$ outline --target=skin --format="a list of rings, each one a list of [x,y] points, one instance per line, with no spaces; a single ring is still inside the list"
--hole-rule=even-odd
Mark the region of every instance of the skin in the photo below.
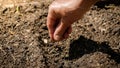
[[[89,10],[91,6],[97,2],[99,0],[55,0],[49,7],[49,9],[47,19],[47,25],[49,33],[49,35],[51,39],[51,40],[56,41],[60,41],[64,39],[67,39],[68,38],[70,33],[72,32],[72,28],[71,25],[76,21],[82,18],[85,13]]]

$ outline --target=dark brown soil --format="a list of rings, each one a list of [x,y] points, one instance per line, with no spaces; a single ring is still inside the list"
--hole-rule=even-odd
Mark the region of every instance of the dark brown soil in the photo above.
[[[73,24],[73,31],[69,38],[66,40],[59,42],[51,42],[49,41],[48,30],[46,26],[46,20],[48,8],[48,6],[50,2],[43,1],[38,4],[33,3],[20,6],[16,6],[12,8],[0,8],[0,68],[120,68],[120,5],[119,1],[114,3],[106,2],[100,2],[93,6],[89,12],[87,12],[83,19],[80,20]]]

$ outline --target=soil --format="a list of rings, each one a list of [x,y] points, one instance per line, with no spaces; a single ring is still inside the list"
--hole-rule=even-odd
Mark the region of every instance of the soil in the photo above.
[[[48,30],[46,26],[46,20],[48,9],[48,7],[52,0],[50,1],[45,0],[43,1],[38,1],[38,3],[30,3],[22,5],[18,5],[11,8],[7,7],[1,7],[0,10],[0,68],[120,68],[120,7],[119,3],[120,4],[119,0],[113,1],[115,2],[104,1],[96,3],[97,4],[90,8],[92,9],[86,13],[83,19],[82,19],[78,21],[73,24],[73,30],[69,38],[66,40],[58,42],[50,42],[50,39],[48,35]]]

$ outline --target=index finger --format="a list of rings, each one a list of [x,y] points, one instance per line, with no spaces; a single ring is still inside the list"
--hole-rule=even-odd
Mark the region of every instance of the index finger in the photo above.
[[[47,25],[49,33],[49,35],[52,41],[53,40],[54,40],[53,36],[55,29],[54,25],[55,26],[56,19],[55,14],[53,10],[54,9],[49,8],[47,19]]]

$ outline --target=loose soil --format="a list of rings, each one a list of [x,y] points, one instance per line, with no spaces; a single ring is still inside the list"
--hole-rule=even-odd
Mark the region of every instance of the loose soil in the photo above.
[[[66,40],[58,42],[50,42],[50,39],[48,35],[48,30],[46,26],[46,20],[48,9],[48,7],[52,0],[51,1],[43,0],[45,1],[32,2],[27,4],[21,5],[15,5],[11,8],[7,7],[1,7],[0,10],[0,68],[120,68],[120,7],[119,3],[120,4],[119,0],[113,1],[112,3],[108,1],[100,2],[93,6],[90,11],[89,11],[85,14],[84,18],[78,21],[73,24],[73,30],[69,38]]]

